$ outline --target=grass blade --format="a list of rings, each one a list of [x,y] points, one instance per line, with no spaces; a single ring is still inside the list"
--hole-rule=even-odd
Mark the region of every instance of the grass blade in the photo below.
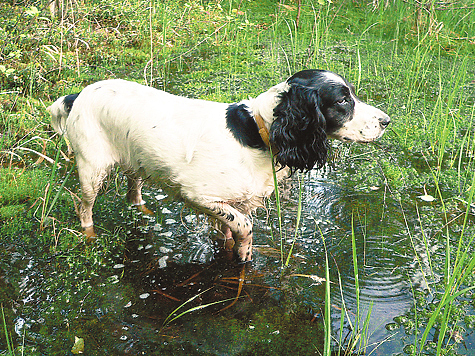
[[[286,260],[285,264],[286,268],[289,264],[289,263],[292,253],[298,234],[301,219],[302,205],[303,180],[303,174],[300,174],[299,179],[299,189],[298,204],[297,211],[296,224],[294,237],[292,242],[291,247]]]
[[[13,346],[12,345],[9,335],[6,322],[3,306],[4,305],[1,305],[2,319],[3,319],[4,331],[6,340],[7,348],[7,355],[10,356],[14,356]]]
[[[280,243],[280,250],[282,267],[284,266],[283,247],[284,239],[282,225],[282,216],[279,193],[277,176],[275,167],[274,158],[272,154],[272,150],[270,150],[272,158],[272,168],[274,184],[274,189],[276,202],[276,206],[278,218],[279,227]]]
[[[321,230],[319,228],[321,237],[323,242],[325,253],[325,304],[324,327],[324,351],[323,356],[331,356],[331,299],[330,280],[329,269],[328,256],[324,236]]]
[[[196,306],[186,310],[173,317],[171,317],[180,310],[187,304],[191,302],[206,292],[212,289],[212,287],[201,292],[187,300],[173,311],[169,315],[163,322],[162,329],[167,325],[172,322],[189,313],[209,307],[218,304],[230,301],[234,301],[238,298],[241,298],[242,296],[235,298],[230,298],[210,303],[203,305]]]
[[[360,291],[359,284],[358,263],[355,234],[354,227],[354,214],[352,214],[351,221],[352,232],[351,237],[352,244],[353,262],[354,273],[355,283],[355,292],[357,307],[356,323],[355,323],[358,329],[359,329],[360,325]]]

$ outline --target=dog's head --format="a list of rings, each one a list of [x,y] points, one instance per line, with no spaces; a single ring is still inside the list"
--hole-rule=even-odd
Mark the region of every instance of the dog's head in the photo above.
[[[293,169],[308,170],[314,167],[321,168],[327,160],[329,147],[327,137],[349,142],[371,142],[381,137],[390,122],[389,116],[380,110],[364,103],[357,98],[352,85],[342,77],[332,72],[321,70],[305,70],[297,73],[287,80],[287,88],[280,93],[278,102],[274,109],[274,120],[270,129],[270,141],[278,152],[275,157],[276,161],[283,167],[287,166]]]

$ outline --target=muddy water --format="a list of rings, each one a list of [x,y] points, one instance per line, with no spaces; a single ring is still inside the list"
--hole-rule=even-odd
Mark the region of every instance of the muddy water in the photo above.
[[[324,286],[319,279],[325,276],[325,251],[322,236],[327,249],[332,287],[332,328],[335,339],[347,344],[352,330],[364,328],[364,319],[370,320],[364,335],[367,354],[386,355],[399,352],[413,340],[402,327],[388,328],[395,318],[407,312],[414,303],[413,292],[426,293],[428,280],[436,284],[442,269],[437,268],[431,273],[426,251],[430,252],[433,266],[443,266],[443,242],[437,241],[437,231],[443,224],[436,205],[419,200],[413,191],[404,196],[395,194],[384,184],[367,186],[364,174],[351,179],[344,168],[313,171],[305,175],[302,218],[289,267],[283,269],[275,208],[271,203],[266,211],[261,210],[255,219],[255,248],[253,264],[244,270],[227,259],[213,239],[216,234],[205,219],[156,188],[148,188],[145,197],[157,214],[152,218],[142,216],[126,206],[114,188],[100,197],[96,207],[96,219],[101,220],[101,239],[96,246],[77,245],[57,254],[13,244],[7,246],[2,258],[1,296],[11,307],[7,314],[13,328],[11,332],[16,342],[28,344],[31,354],[59,355],[70,354],[75,335],[85,340],[85,353],[92,355],[137,354],[184,355],[262,355],[315,354],[323,345]],[[299,184],[294,176],[282,188],[284,254],[294,239]],[[355,237],[359,284],[359,296],[356,292],[353,258],[352,233]],[[431,222],[421,230],[419,220]],[[469,349],[472,341],[468,336],[464,343]],[[424,242],[423,231],[428,240],[428,248]],[[244,276],[244,282],[239,287],[239,279]],[[418,251],[419,262],[415,256],[414,250]]]

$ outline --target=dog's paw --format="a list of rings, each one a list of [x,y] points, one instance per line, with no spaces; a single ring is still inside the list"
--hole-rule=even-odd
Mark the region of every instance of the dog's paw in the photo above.
[[[137,210],[141,212],[146,215],[153,216],[156,214],[151,210],[147,208],[145,204],[141,204],[143,205],[138,205],[136,206]]]
[[[97,238],[97,236],[94,230],[94,226],[92,225],[83,229],[83,234],[85,235],[85,239],[86,243],[94,243]]]

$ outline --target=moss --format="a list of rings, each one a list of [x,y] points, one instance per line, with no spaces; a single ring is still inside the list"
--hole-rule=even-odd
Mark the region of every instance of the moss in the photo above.
[[[24,204],[28,202],[31,204],[38,198],[44,194],[44,190],[47,183],[47,178],[50,173],[49,170],[43,169],[37,169],[31,168],[27,170],[11,168],[0,168],[0,205],[13,205]]]
[[[323,351],[323,332],[321,324],[313,322],[305,316],[293,313],[289,313],[279,308],[268,308],[256,314],[251,321],[251,327],[248,332],[249,341],[252,351],[247,351],[242,355],[307,355],[318,354],[317,350]]]
[[[9,205],[1,207],[0,208],[0,221],[3,220],[11,219],[18,215],[26,209],[26,205],[24,204],[15,204],[13,205]]]

